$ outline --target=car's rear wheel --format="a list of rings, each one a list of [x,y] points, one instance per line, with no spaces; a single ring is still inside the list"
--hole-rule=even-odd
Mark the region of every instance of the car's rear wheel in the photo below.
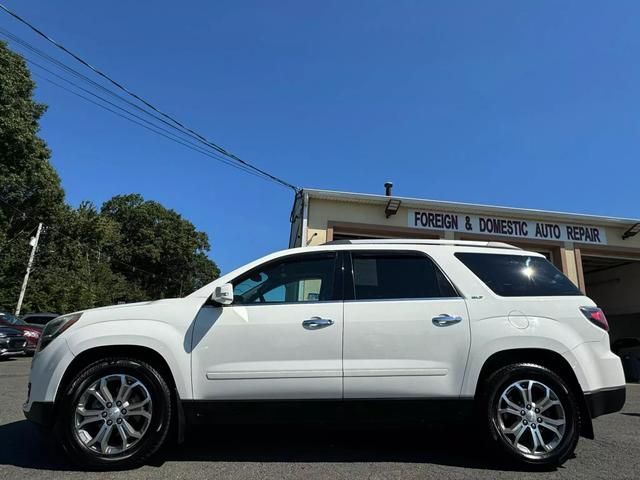
[[[107,358],[93,363],[78,373],[69,385],[60,401],[56,429],[65,450],[77,463],[90,468],[127,468],[141,464],[159,449],[166,438],[171,422],[172,409],[170,388],[158,370],[148,363],[132,358]]]
[[[568,383],[561,377],[543,366],[532,364],[517,364],[501,368],[489,377],[486,387],[485,410],[490,435],[500,449],[518,462],[545,467],[550,467],[562,464],[572,455],[578,442],[580,427],[580,408]]]

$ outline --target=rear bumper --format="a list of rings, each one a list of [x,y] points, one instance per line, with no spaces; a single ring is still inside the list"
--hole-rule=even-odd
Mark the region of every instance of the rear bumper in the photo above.
[[[595,418],[599,416],[620,411],[624,406],[626,398],[626,388],[624,385],[618,387],[602,389],[593,392],[585,393],[585,399],[591,418]]]
[[[604,335],[602,341],[594,342],[585,342],[572,350],[564,353],[563,355],[572,368],[583,392],[593,394],[604,391],[620,388],[624,388],[625,380],[621,359],[610,351],[608,336]]]
[[[28,420],[39,425],[47,427],[52,426],[55,420],[54,409],[54,402],[32,402],[27,411],[27,403],[23,407],[23,413]]]

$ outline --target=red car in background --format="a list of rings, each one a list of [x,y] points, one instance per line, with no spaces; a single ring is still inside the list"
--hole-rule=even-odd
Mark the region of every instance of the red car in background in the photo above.
[[[28,355],[33,355],[35,351],[43,329],[43,326],[33,325],[29,324],[9,313],[0,311],[0,326],[7,326],[20,331],[27,341],[25,352]]]

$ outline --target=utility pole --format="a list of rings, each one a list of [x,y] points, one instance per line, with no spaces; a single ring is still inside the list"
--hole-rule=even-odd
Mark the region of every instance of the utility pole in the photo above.
[[[15,316],[19,316],[22,305],[28,282],[39,240],[43,225],[40,221],[38,227],[37,232],[35,237],[30,239],[30,244],[32,248],[28,263],[26,273],[23,282],[18,301],[15,313]]]

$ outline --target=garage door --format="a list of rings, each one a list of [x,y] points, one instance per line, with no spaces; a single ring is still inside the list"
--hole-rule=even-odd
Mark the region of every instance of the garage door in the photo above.
[[[609,322],[612,350],[623,358],[625,365],[625,371],[629,380],[640,380],[640,261],[635,259],[605,256],[592,256],[582,255],[582,261],[586,292],[604,311]]]

